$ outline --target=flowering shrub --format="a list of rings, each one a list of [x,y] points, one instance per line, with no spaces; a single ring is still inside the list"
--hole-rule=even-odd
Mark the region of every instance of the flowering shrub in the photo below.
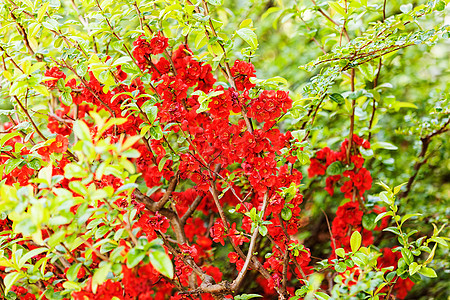
[[[432,233],[413,230],[404,222],[421,214],[404,214],[399,200],[408,196],[418,173],[393,189],[378,180],[384,191],[375,191],[374,151],[394,146],[384,142],[371,143],[376,107],[374,94],[355,86],[357,69],[366,79],[368,64],[392,51],[422,43],[433,43],[446,29],[421,30],[405,36],[393,31],[445,9],[443,2],[417,8],[385,20],[374,28],[378,40],[390,38],[383,47],[364,36],[351,40],[347,31],[348,5],[330,1],[330,7],[345,15],[340,33],[349,40],[306,68],[332,61],[334,65],[310,81],[303,98],[286,88],[287,81],[280,77],[261,79],[253,62],[259,46],[252,20],[247,19],[229,36],[215,17],[224,11],[220,1],[180,2],[126,1],[65,1],[10,1],[0,5],[3,20],[1,50],[3,74],[1,85],[10,106],[1,111],[0,162],[0,278],[1,296],[7,299],[247,299],[255,297],[287,299],[404,299],[415,284],[438,275],[430,265],[440,251],[448,246],[442,228],[435,225]],[[349,131],[336,138],[343,141],[338,152],[314,143],[314,123],[326,98],[329,106],[348,103]],[[339,201],[327,212],[334,215],[331,223],[324,211],[327,226],[318,253],[305,234],[315,237],[307,227],[313,220],[311,196],[320,195],[320,188]],[[372,97],[374,105],[368,129],[359,131],[355,118],[360,99]],[[424,160],[431,140],[448,131],[449,116],[442,115],[422,138]],[[350,79],[348,93],[331,93],[332,83],[343,71]],[[316,10],[339,26],[319,5]],[[233,52],[235,47],[243,48],[240,55]],[[413,167],[418,172],[424,161]]]

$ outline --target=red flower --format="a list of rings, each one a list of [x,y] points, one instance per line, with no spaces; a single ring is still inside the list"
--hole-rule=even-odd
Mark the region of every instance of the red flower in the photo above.
[[[43,160],[47,162],[51,159],[50,158],[51,151],[49,146],[45,146],[43,147],[42,147],[37,150],[38,154],[40,154]]]
[[[150,42],[151,54],[156,55],[164,52],[164,51],[168,46],[168,38],[164,37],[161,33],[162,32],[158,32],[158,34],[154,37],[152,38]]]
[[[56,66],[53,67],[45,72],[45,76],[55,78],[55,80],[49,80],[45,82],[45,86],[46,84],[49,88],[53,88],[56,87],[57,83],[57,81],[61,78],[65,79],[66,77],[66,75]]]
[[[56,140],[52,143],[51,143],[49,147],[51,152],[58,153],[63,153],[67,151],[68,144],[69,142],[67,138],[59,134],[56,136]]]
[[[148,240],[152,240],[157,237],[156,236],[155,229],[164,233],[166,232],[170,225],[169,221],[166,217],[161,215],[157,212],[156,212],[155,216],[150,217],[149,214],[145,213],[141,217],[137,223],[136,222],[137,226],[141,227],[146,234]]]
[[[145,35],[141,35],[138,39],[133,42],[133,46],[135,46],[132,53],[138,64],[141,69],[145,69],[147,65],[147,59],[149,59],[149,56],[152,52],[150,43],[144,38],[141,38]]]
[[[225,228],[222,219],[218,219],[210,229],[210,233],[212,238],[213,238],[213,241],[217,243],[222,243],[220,244],[224,245],[224,239],[226,235]]]
[[[235,263],[240,259],[239,255],[235,252],[230,252],[228,255],[229,260],[230,258],[230,263]]]
[[[242,91],[246,89],[249,89],[255,86],[255,84],[252,84],[249,79],[251,77],[256,77],[255,72],[256,72],[254,67],[253,64],[238,60],[236,60],[235,63],[231,69],[231,73],[234,78],[235,78],[236,86],[237,90]]]
[[[30,178],[34,173],[34,170],[28,167],[26,166],[28,165],[23,165],[20,169],[18,168],[14,169],[11,173],[11,177],[12,175],[22,187],[23,186],[27,185]]]

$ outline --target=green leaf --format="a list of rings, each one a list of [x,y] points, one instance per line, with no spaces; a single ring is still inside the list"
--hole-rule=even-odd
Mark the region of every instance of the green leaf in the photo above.
[[[390,143],[384,142],[377,142],[371,145],[373,146],[371,147],[373,150],[380,149],[393,150],[397,150],[398,148],[398,147]]]
[[[20,133],[16,131],[12,131],[14,132],[11,132],[3,136],[2,137],[0,140],[0,147],[1,147],[9,140],[20,135]]]
[[[88,68],[86,64],[82,62],[77,65],[76,70],[77,74],[82,77],[83,76],[87,73]]]
[[[413,262],[414,258],[413,255],[409,249],[403,248],[401,250],[402,256],[404,259],[407,265],[409,265]]]
[[[345,103],[345,99],[344,98],[341,94],[337,93],[334,93],[329,95],[330,99],[335,102],[339,105],[341,105]]]
[[[371,231],[376,227],[376,224],[375,219],[377,218],[377,214],[373,213],[369,213],[371,214],[367,214],[363,215],[362,222],[363,227],[368,230]]]
[[[147,114],[150,124],[153,124],[157,117],[158,112],[158,108],[156,106],[152,106],[146,111],[147,113]]]
[[[81,178],[85,177],[88,174],[86,170],[76,163],[68,163],[64,168],[65,173],[65,177],[69,179],[74,178]],[[69,185],[70,187],[70,184],[74,184],[72,186],[74,189],[74,191],[78,192],[78,190],[82,190],[85,191],[87,187],[81,187],[80,184],[82,184],[78,181],[71,181]],[[82,193],[80,194],[84,194],[86,193]],[[77,182],[79,183],[74,183]]]
[[[355,253],[360,255],[355,255],[351,257],[351,259],[358,267],[362,268],[367,265],[367,259],[365,255],[361,253]]]
[[[123,57],[119,57],[117,60],[116,59],[112,65],[112,67],[116,67],[117,66],[122,65],[131,61],[133,60],[128,56],[121,56]]]
[[[240,294],[242,295],[238,295],[233,298],[236,300],[247,300],[253,298],[260,297],[264,297],[258,294]]]
[[[223,0],[208,0],[207,2],[212,5],[216,6],[220,6],[223,5]]]
[[[405,182],[395,187],[394,188],[394,192],[393,190],[394,195],[398,194],[400,191],[402,186],[406,185],[408,183],[406,182]]]
[[[331,163],[328,167],[326,171],[327,175],[333,176],[334,175],[338,175],[343,173],[345,169],[344,165],[340,161],[336,161],[336,162]]]
[[[335,251],[336,255],[343,258],[345,257],[345,250],[342,248],[337,248]]]
[[[70,281],[75,281],[77,278],[78,273],[81,267],[82,267],[82,263],[72,264],[71,266],[68,270],[66,274],[67,279]]]
[[[380,181],[376,183],[381,186],[382,186],[385,190],[389,192],[390,191],[391,191],[390,187],[385,184],[384,182]]]
[[[286,207],[284,207],[281,212],[281,217],[282,215],[283,220],[288,221],[292,218],[292,212],[290,208]]]
[[[158,272],[167,277],[171,279],[173,278],[174,274],[174,270],[172,262],[167,254],[163,251],[154,251],[149,254],[150,261],[153,266]]]
[[[103,284],[105,281],[109,272],[110,272],[111,268],[111,264],[110,263],[106,263],[108,264],[105,264],[101,267],[96,270],[92,278],[92,288],[94,292],[95,293],[97,289],[97,286]]]
[[[73,130],[75,134],[79,139],[83,140],[87,140],[91,141],[91,137],[89,127],[83,121],[79,120],[76,120],[78,121],[74,122]]]
[[[303,152],[305,151],[297,150],[297,157],[302,165],[305,165],[310,164],[310,158],[307,153]]]
[[[353,253],[357,251],[361,246],[361,242],[362,240],[361,234],[357,231],[356,231],[351,235],[350,242],[351,249]]]
[[[314,296],[318,299],[316,300],[327,300],[331,298],[329,295],[323,292],[315,292]]]
[[[438,11],[442,11],[444,10],[446,5],[444,1],[438,1],[435,6],[435,9]]]
[[[28,6],[30,8],[34,9],[35,7],[32,1],[30,0],[21,0],[21,2],[22,2]]]
[[[135,248],[134,248],[130,250],[127,255],[127,264],[126,262],[127,267],[131,269],[132,268],[139,264],[144,258],[146,254],[145,255],[145,251]]]
[[[35,170],[39,170],[41,167],[41,163],[39,159],[34,159],[30,161],[27,164],[27,166]]]
[[[427,267],[421,267],[421,269],[417,272],[420,274],[427,277],[433,278],[437,277],[437,275],[435,271],[431,268]]]
[[[152,139],[159,140],[163,138],[163,133],[159,125],[158,125],[151,127],[149,130],[150,135]]]
[[[252,47],[250,48],[256,49],[258,46],[257,36],[256,35],[251,29],[247,28],[242,28],[236,31],[236,32],[239,36],[240,37]]]
[[[448,246],[447,242],[442,238],[440,237],[433,237],[428,240],[431,241],[432,241],[437,243],[445,247],[449,247]]]
[[[390,196],[387,191],[384,191],[380,193],[379,196],[381,200],[389,205],[391,205],[395,202],[394,201],[393,197]]]
[[[268,232],[268,230],[266,226],[260,226],[258,230],[259,232],[262,236],[266,236]]]
[[[163,169],[165,164],[169,158],[168,156],[164,156],[164,158],[163,156],[158,164],[158,170],[160,173]]]
[[[408,4],[401,5],[400,7],[400,11],[406,14],[407,13],[411,11],[413,7],[413,4],[412,3],[408,3]]]
[[[347,269],[347,265],[343,262],[339,262],[336,266],[335,264],[335,268],[336,272],[341,273],[346,271]]]
[[[20,258],[18,265],[19,268],[22,268],[28,260],[35,256],[49,250],[46,248],[37,248],[28,252]]]
[[[72,97],[70,93],[71,92],[63,92],[60,99],[61,99],[61,101],[64,105],[68,106],[72,105]]]
[[[38,22],[41,22],[47,11],[49,4],[49,2],[45,2],[39,10],[38,12],[37,19]]]
[[[404,102],[396,101],[393,105],[392,103],[392,107],[397,111],[401,108],[409,108],[418,109],[418,108],[415,104],[408,102]]]
[[[415,216],[419,216],[423,215],[419,213],[416,213],[412,214],[406,214],[406,215],[402,217],[402,221],[401,221],[400,225],[403,225],[404,222],[410,218]]]
[[[374,222],[376,223],[383,218],[387,216],[392,216],[393,214],[393,212],[391,211],[387,212],[384,212],[380,214],[375,218]]]
[[[14,284],[16,282],[21,278],[24,276],[20,273],[16,272],[11,272],[13,273],[9,273],[4,277],[3,282],[5,287],[4,289],[4,293],[7,294],[8,292]]]
[[[347,15],[346,14],[344,8],[337,2],[328,2],[329,6],[339,14],[343,16]]]
[[[422,265],[418,265],[416,262],[412,262],[409,267],[409,273],[411,276],[418,272],[420,270],[421,266]]]
[[[3,171],[3,175],[7,175],[8,174],[18,167],[22,162],[22,160],[18,158],[19,159],[9,159],[4,166],[5,167]]]

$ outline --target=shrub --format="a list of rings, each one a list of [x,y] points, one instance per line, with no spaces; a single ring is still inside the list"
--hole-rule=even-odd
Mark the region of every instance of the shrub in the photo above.
[[[394,68],[402,58],[418,69],[421,64],[406,56],[410,48],[421,48],[430,57],[449,37],[448,27],[440,22],[446,4],[440,0],[414,6],[382,3],[370,4],[364,1],[316,3],[250,3],[252,12],[262,12],[244,20],[241,3],[215,1],[139,1],[117,0],[49,1],[9,0],[0,4],[2,19],[0,50],[3,67],[0,154],[0,246],[1,294],[5,299],[146,299],[223,298],[248,299],[256,297],[287,299],[404,299],[415,284],[426,285],[438,274],[434,269],[448,270],[446,242],[442,200],[448,196],[448,185],[437,191],[433,186],[443,184],[448,173],[448,145],[443,144],[449,124],[447,81],[428,89],[432,100],[419,103],[395,100],[394,94],[401,91],[400,76],[415,76]],[[298,28],[297,33],[304,35],[303,54],[312,62],[306,62],[279,37],[291,30],[289,26]],[[291,49],[303,70],[284,68],[284,49]],[[445,297],[445,283],[433,281],[427,297]],[[433,211],[423,203],[424,196],[438,204]],[[434,175],[424,179],[420,172],[434,168]],[[417,122],[410,127],[402,126],[402,119]],[[435,58],[445,71],[448,60]],[[406,150],[415,139],[419,148]],[[273,77],[259,75],[276,71]],[[409,141],[400,137],[408,132]]]

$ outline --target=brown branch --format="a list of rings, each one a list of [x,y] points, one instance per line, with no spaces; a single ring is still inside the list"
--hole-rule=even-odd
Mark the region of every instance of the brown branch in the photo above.
[[[24,10],[23,11],[21,11],[29,17],[33,19],[34,19],[34,15]],[[14,6],[14,10],[17,9],[19,9],[19,5],[18,7],[12,0],[7,0]]]
[[[1,49],[4,53],[3,54],[12,62],[14,66],[24,74],[24,72],[22,68],[17,64],[11,56],[7,54],[6,50],[1,46],[0,47],[0,51]],[[5,61],[3,56],[2,57],[3,63],[5,66]],[[6,72],[6,67],[5,70]]]
[[[409,179],[406,185],[405,191],[399,194],[398,199],[404,198],[408,195],[411,190],[413,184],[419,172],[421,167],[426,163],[428,159],[426,156],[427,151],[433,137],[449,131],[448,125],[450,124],[450,117],[443,126],[437,130],[429,134],[423,138],[421,138],[422,146],[420,154],[419,152],[418,160],[413,167],[414,171],[413,175]]]
[[[126,224],[119,216],[116,216],[116,218],[120,223],[125,230],[126,230],[130,237],[134,245],[136,246],[138,245],[138,241],[136,237],[133,233],[131,227],[129,223]],[[105,202],[107,205],[111,210],[115,210],[109,202],[107,199]]]
[[[288,293],[287,292],[287,288],[286,290],[287,284],[287,273],[289,262],[289,252],[286,245],[286,249],[284,253],[283,263],[282,280],[282,285],[281,289],[284,294]]]
[[[179,177],[179,171],[177,171],[175,175],[169,180],[169,185],[167,189],[167,190],[163,196],[158,202],[154,202],[151,198],[143,194],[140,190],[136,189],[135,188],[134,194],[137,200],[142,203],[145,204],[146,208],[154,212],[161,210],[170,198],[178,183]]]
[[[17,96],[13,96],[13,97],[16,101],[29,120],[34,128],[37,134],[45,141],[48,139],[42,134],[42,133],[39,129],[36,124],[31,117],[27,109],[26,109],[18,98]]]
[[[185,224],[187,220],[192,214],[196,209],[203,199],[203,197],[201,196],[197,196],[196,198],[185,213],[180,220],[183,225]]]
[[[318,110],[323,102],[326,96],[327,95],[324,95],[316,107],[314,111],[314,112],[313,116],[311,120],[311,124],[310,128],[305,135],[301,142],[305,142],[308,137],[311,131],[311,129],[315,121],[316,115],[317,117]],[[303,124],[302,126],[302,130],[304,128]],[[310,111],[311,112],[312,112],[312,106]],[[310,113],[308,113],[308,117],[310,114]],[[307,122],[304,123],[304,124],[305,125]]]
[[[139,190],[135,189],[133,193],[135,197],[136,201],[144,204],[147,209],[153,212],[158,212],[169,219],[177,238],[177,242],[182,244],[186,242],[186,237],[183,225],[177,213],[170,209],[163,207],[170,197],[175,188],[176,184],[175,182],[178,182],[178,171],[175,176],[171,178],[168,189],[163,197],[159,202],[155,202],[149,197],[145,195]]]
[[[369,131],[367,140],[370,142],[372,134],[372,128],[374,120],[376,109],[376,101],[374,96],[372,106],[372,112],[371,117],[369,123],[369,127],[368,129]],[[382,65],[382,58],[380,57],[378,65],[377,73],[374,79],[373,85],[373,89],[375,89],[378,85],[378,81]]]
[[[323,209],[321,209],[321,210],[325,217],[328,229],[330,234],[331,240],[334,246],[334,249],[336,249],[336,245],[334,237],[332,233],[332,232],[329,220],[327,215]]]
[[[341,71],[345,71],[347,70],[363,64],[370,61],[383,56],[390,53],[416,44],[413,43],[411,44],[406,44],[390,50],[386,52],[380,54],[358,63],[356,64],[351,64],[353,65],[348,64],[342,69],[341,70]],[[384,50],[395,47],[395,45],[394,45],[381,49],[381,51]],[[371,54],[369,55],[365,55],[368,56],[373,55]]]
[[[223,52],[224,62],[223,64],[219,62],[220,69],[232,88],[236,90],[235,78],[232,76],[230,66],[227,60],[228,59],[224,45],[218,39],[217,42],[221,48]],[[253,133],[253,128],[251,120],[247,115],[247,110],[243,105],[241,108],[241,113],[246,124],[247,130],[251,133]],[[213,36],[217,38],[218,36],[210,17],[209,19],[209,27],[211,31]],[[205,16],[209,16],[209,12],[208,7],[206,1],[202,0],[203,9],[203,13]],[[186,2],[194,6],[196,11],[197,13],[201,13],[198,7],[197,7],[189,0]],[[207,38],[210,39],[210,34],[205,24],[205,33]]]
[[[256,240],[259,234],[259,225],[257,225],[254,230],[254,232],[251,238],[249,247],[245,262],[241,270],[235,280],[233,281],[232,288],[235,292],[238,289],[248,269],[251,259],[253,256],[253,252],[256,242]],[[265,212],[266,209],[268,204],[269,190],[267,190],[264,196],[263,204],[262,211],[261,209],[262,214],[260,215],[264,216]]]
[[[87,247],[91,250],[99,257],[103,260],[106,261],[110,261],[109,257],[105,256],[96,249],[92,247],[94,246],[82,237],[80,237],[80,238]]]
[[[74,260],[72,261],[78,261],[77,259],[66,245],[62,242],[60,243],[66,251],[69,256]],[[69,268],[71,266],[66,259],[61,259],[60,261],[63,265],[65,268]],[[87,266],[82,263],[82,267],[90,274],[92,275],[93,273]],[[50,249],[50,247],[46,245],[49,249]]]
[[[317,40],[313,35],[311,38],[314,42],[320,49],[325,56],[327,53],[324,48]],[[302,22],[303,22],[305,26],[308,31],[311,31],[311,29],[304,20],[299,13],[298,16]],[[298,8],[297,7],[297,12],[299,12],[300,13]]]
[[[54,60],[53,61],[59,65],[62,65],[66,67],[79,78],[81,82],[85,87],[87,89],[88,89],[91,94],[110,112],[113,117],[116,117],[116,115],[114,111],[106,104],[88,84],[85,80],[84,78],[83,78],[79,75],[78,74],[73,67],[68,64],[65,60],[62,60],[63,64],[60,63]]]
[[[313,4],[317,7],[317,9],[319,12],[321,14],[332,23],[336,26],[339,27],[340,25],[327,14],[319,7],[317,5],[315,1],[316,0],[312,0]],[[343,31],[344,35],[345,35],[348,41],[350,41],[350,39],[347,31],[344,25]]]
[[[353,96],[352,105],[352,110],[350,118],[350,127],[349,138],[349,142],[347,150],[347,164],[350,164],[350,156],[353,145],[354,122],[355,116],[356,102],[356,98],[354,97]],[[355,90],[355,71],[354,67],[351,71],[351,91],[354,92]]]
[[[43,59],[41,55],[36,55],[29,42],[28,36],[26,31],[23,25],[18,21],[16,16],[12,13],[14,12],[8,9],[10,15],[16,24],[17,25],[17,29],[22,36],[24,41],[24,43],[29,53],[35,57],[37,61],[41,62]]]
[[[186,265],[190,266],[195,274],[199,276],[202,281],[200,287],[192,291],[183,292],[186,294],[193,294],[208,293],[212,294],[214,298],[218,299],[222,299],[224,294],[227,294],[231,292],[231,284],[227,281],[223,281],[216,284],[212,276],[205,273],[194,261],[192,257],[182,254],[170,245],[165,236],[159,232],[156,233],[163,239],[164,244],[173,255],[179,257]]]

